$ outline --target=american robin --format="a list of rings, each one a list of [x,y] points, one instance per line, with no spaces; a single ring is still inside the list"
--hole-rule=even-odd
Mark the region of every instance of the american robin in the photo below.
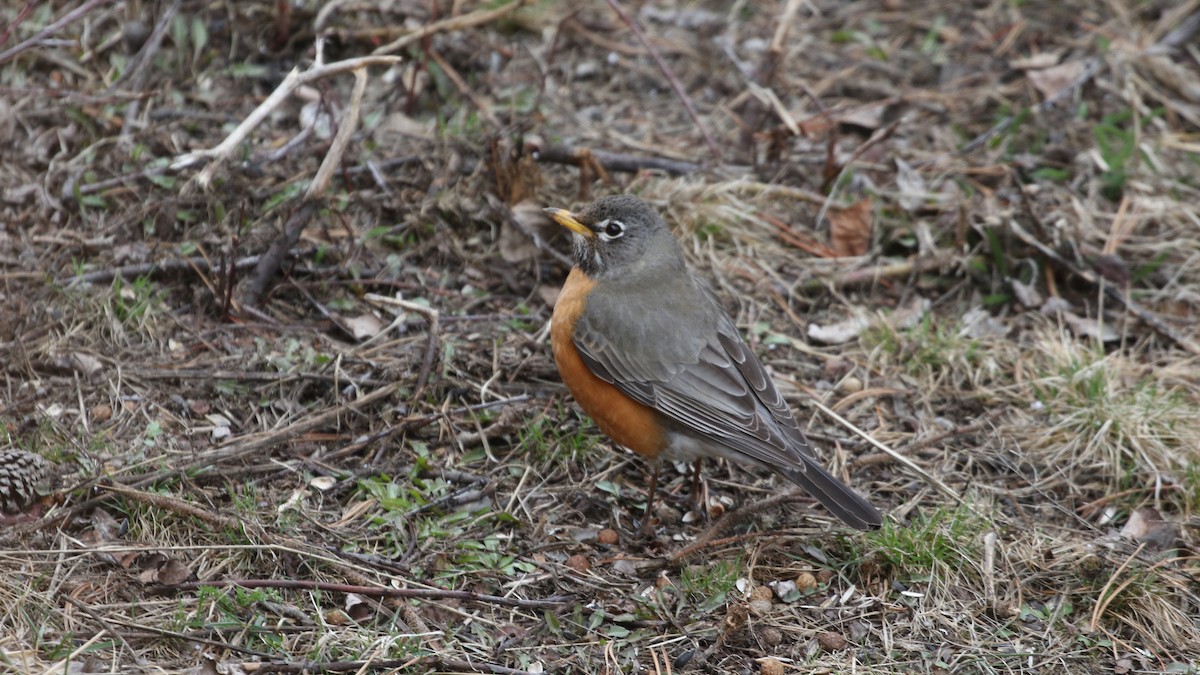
[[[573,266],[554,307],[550,339],[560,376],[580,406],[612,440],[646,458],[653,466],[644,529],[648,527],[660,460],[676,461],[718,457],[769,468],[802,487],[847,524],[862,531],[881,525],[879,511],[820,465],[789,407],[711,289],[687,269],[681,248],[661,217],[643,201],[631,196],[610,196],[596,200],[577,213],[552,208],[545,210],[555,221],[573,232]]]

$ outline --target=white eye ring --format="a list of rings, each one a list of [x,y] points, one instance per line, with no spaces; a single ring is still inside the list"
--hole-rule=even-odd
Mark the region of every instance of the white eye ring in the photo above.
[[[599,237],[607,242],[620,237],[625,233],[626,226],[621,221],[613,219],[608,219],[598,224]]]

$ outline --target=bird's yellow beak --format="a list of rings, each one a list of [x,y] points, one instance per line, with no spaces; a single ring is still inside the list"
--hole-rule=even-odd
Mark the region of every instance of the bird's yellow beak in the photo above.
[[[596,233],[578,221],[572,213],[564,209],[552,208],[547,208],[543,210],[556,222],[574,232],[588,238],[594,238]]]

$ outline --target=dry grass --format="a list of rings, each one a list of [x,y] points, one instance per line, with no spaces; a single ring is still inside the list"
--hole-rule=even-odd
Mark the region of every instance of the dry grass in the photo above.
[[[287,70],[311,60],[315,22],[327,32],[326,61],[362,56],[411,29],[479,8],[467,3],[332,4],[321,18],[298,4],[183,1],[143,67],[135,56],[166,7],[102,2],[0,64],[0,136],[11,149],[0,164],[0,318],[3,448],[37,452],[60,467],[40,503],[5,518],[0,535],[0,663],[11,672],[768,672],[773,658],[793,672],[1054,673],[1200,672],[1200,567],[1195,554],[1200,493],[1200,202],[1197,183],[1200,71],[1191,36],[1172,36],[1200,10],[1200,2],[926,3],[918,13],[900,3],[644,4],[635,15],[689,95],[722,155],[717,162],[661,70],[607,4],[537,3],[411,44],[395,71],[372,70],[357,131],[329,188],[255,308],[238,294],[255,270],[228,262],[264,253],[287,226],[330,144],[321,130],[298,137],[307,115],[345,111],[353,77],[321,79],[308,93],[325,107],[286,101],[215,174],[210,190],[189,181],[202,169],[164,170],[177,155],[215,146],[270,93]],[[713,280],[834,468],[890,515],[882,531],[850,534],[807,498],[780,498],[777,479],[746,468],[707,466],[710,506],[726,511],[721,532],[685,516],[688,467],[668,467],[655,539],[628,536],[645,503],[642,465],[608,446],[559,386],[544,333],[567,248],[535,207],[575,205],[586,193],[637,192],[668,215],[695,266]],[[683,174],[608,172],[536,161],[533,149],[556,144],[711,166]],[[0,9],[8,50],[85,3],[52,2]],[[872,198],[863,255],[831,255],[847,221],[838,209]],[[951,489],[954,499],[810,405],[815,398]],[[864,322],[834,345],[810,337],[854,317]],[[407,306],[382,306],[368,294],[400,295]],[[124,278],[102,274],[156,261]]]

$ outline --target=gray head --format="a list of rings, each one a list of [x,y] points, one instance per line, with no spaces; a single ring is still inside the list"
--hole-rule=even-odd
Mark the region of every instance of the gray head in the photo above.
[[[646,203],[632,195],[619,195],[599,198],[574,214],[562,209],[549,208],[545,211],[557,222],[573,232],[574,262],[589,277],[596,279],[614,279],[632,276],[651,275],[655,272],[682,267],[684,263],[681,249],[661,217]]]

